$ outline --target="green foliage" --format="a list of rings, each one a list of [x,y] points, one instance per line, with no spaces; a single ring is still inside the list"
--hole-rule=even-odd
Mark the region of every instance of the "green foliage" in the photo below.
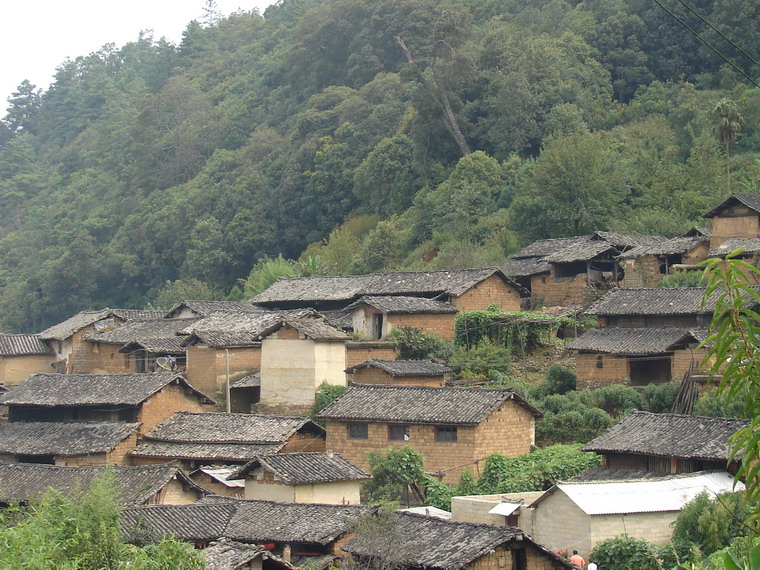
[[[614,568],[618,570],[662,570],[662,565],[658,553],[657,547],[645,541],[626,535],[620,535],[616,537],[605,540],[597,544],[590,555],[590,559],[597,563],[600,568]]]
[[[695,271],[677,270],[661,279],[656,286],[660,288],[699,287],[705,286],[705,276],[703,271]]]
[[[577,378],[574,372],[558,364],[553,364],[546,372],[543,382],[546,388],[547,394],[565,394],[568,392],[576,390]]]
[[[471,380],[483,380],[488,378],[492,371],[504,374],[509,372],[511,357],[509,349],[493,344],[489,338],[483,338],[478,344],[470,347],[456,346],[448,363],[460,378]]]
[[[346,386],[330,384],[326,382],[322,382],[315,392],[315,401],[309,416],[315,418],[319,413],[322,410],[339,397],[349,388]]]
[[[223,296],[220,291],[215,290],[205,283],[196,279],[182,279],[167,283],[165,287],[159,291],[152,305],[158,309],[170,309],[184,300],[221,300]]]
[[[712,417],[722,417],[747,418],[744,406],[744,402],[730,397],[727,393],[712,389],[703,393],[695,403],[693,413],[696,415],[700,415]]]
[[[448,351],[448,343],[444,340],[433,333],[426,333],[420,329],[408,326],[401,326],[392,330],[388,336],[388,340],[393,343],[395,348],[399,351],[398,359],[424,359],[436,356],[445,356]]]
[[[743,503],[743,497],[741,493],[728,492],[720,494],[714,497],[703,492],[686,505],[679,514],[675,522],[672,538],[673,542],[682,544],[695,546],[702,555],[707,556],[718,550],[727,547],[736,537],[748,535],[749,530],[744,524],[747,513]]]
[[[370,465],[370,471],[373,478],[364,485],[364,491],[369,499],[373,501],[399,501],[405,488],[413,484],[419,484],[424,481],[426,477],[423,466],[423,457],[416,451],[407,445],[402,447],[388,450],[368,453],[368,458]]]
[[[595,407],[588,406],[575,402],[573,408],[555,412],[549,411],[545,412],[543,418],[536,423],[536,438],[542,445],[562,443],[585,443],[600,435],[617,422],[605,411]]]
[[[266,258],[259,261],[252,269],[248,277],[244,283],[244,295],[249,298],[261,292],[267,288],[280,278],[291,278],[300,276],[300,272],[298,268],[292,260],[287,260],[280,255],[275,258]]]

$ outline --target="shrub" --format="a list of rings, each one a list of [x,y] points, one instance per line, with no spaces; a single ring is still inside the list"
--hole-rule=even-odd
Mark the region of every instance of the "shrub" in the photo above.
[[[668,383],[663,384],[649,384],[640,391],[645,401],[645,410],[654,413],[666,413],[671,411],[678,391],[678,386]]]
[[[488,378],[490,373],[494,371],[505,374],[509,371],[511,359],[510,351],[505,348],[495,345],[489,339],[484,338],[477,345],[470,348],[458,347],[454,350],[448,365],[461,377],[473,380],[483,380]]]
[[[677,270],[672,273],[664,277],[657,283],[656,287],[661,288],[699,287],[705,287],[705,276],[704,271]]]
[[[339,397],[347,390],[347,386],[338,385],[334,385],[323,382],[318,388],[315,393],[315,401],[310,414],[310,418],[315,418],[319,413],[322,410]]]
[[[548,394],[565,394],[571,391],[576,391],[577,378],[574,372],[558,364],[553,364],[547,371],[543,382],[546,386]]]
[[[617,422],[606,412],[598,408],[588,407],[581,404],[578,409],[566,410],[558,412],[546,412],[543,418],[536,423],[536,438],[542,445],[564,443],[585,443],[600,435]]]
[[[702,554],[707,556],[718,550],[726,547],[737,537],[746,535],[749,529],[741,522],[747,517],[747,512],[744,506],[742,493],[727,492],[721,494],[714,498],[702,493],[686,505],[679,514],[674,524],[673,541],[688,544],[694,544]]]
[[[369,499],[376,501],[398,501],[402,498],[405,488],[410,485],[423,483],[426,478],[423,466],[423,459],[420,453],[408,446],[401,447],[384,451],[368,453],[371,474],[373,478],[365,484],[364,490]]]
[[[720,393],[716,390],[709,390],[699,398],[695,404],[693,411],[694,415],[698,415],[714,417],[723,417],[746,418],[743,407],[743,403],[742,399],[729,397],[728,393]]]
[[[449,349],[449,345],[444,339],[432,333],[427,333],[417,328],[406,326],[401,326],[392,330],[388,336],[388,340],[393,342],[394,346],[399,352],[398,359],[424,359],[436,356],[446,356]]]
[[[598,543],[589,557],[601,568],[607,568],[619,570],[662,570],[662,565],[658,553],[657,547],[645,541],[626,535],[621,535]]]
[[[641,392],[634,388],[618,384],[605,386],[594,390],[586,390],[580,393],[580,400],[587,405],[597,407],[604,410],[613,417],[621,417],[634,410],[641,410],[645,409],[645,401]]]

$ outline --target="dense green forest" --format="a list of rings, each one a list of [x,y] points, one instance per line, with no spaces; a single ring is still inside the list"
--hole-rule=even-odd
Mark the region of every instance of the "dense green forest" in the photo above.
[[[187,297],[242,298],[245,279],[266,260],[293,274],[500,265],[513,250],[532,239],[606,230],[674,235],[701,221],[698,216],[731,191],[751,191],[760,150],[760,91],[749,78],[760,78],[760,4],[752,0],[464,0],[282,0],[262,14],[246,12],[189,23],[178,46],[146,35],[124,46],[106,45],[98,52],[63,62],[46,92],[24,81],[11,98],[0,128],[0,331],[34,331],[84,308],[155,306],[178,292]]]

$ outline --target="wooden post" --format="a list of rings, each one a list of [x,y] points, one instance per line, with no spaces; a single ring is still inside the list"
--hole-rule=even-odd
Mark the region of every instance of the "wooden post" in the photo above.
[[[226,379],[226,409],[227,413],[231,413],[230,388],[229,361],[229,349],[225,349],[225,357]]]

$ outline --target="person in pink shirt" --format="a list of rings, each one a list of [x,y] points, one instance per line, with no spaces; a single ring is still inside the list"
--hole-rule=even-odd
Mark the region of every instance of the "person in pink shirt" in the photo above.
[[[585,568],[585,560],[579,555],[577,550],[573,550],[573,554],[570,558],[569,561],[582,569]]]

